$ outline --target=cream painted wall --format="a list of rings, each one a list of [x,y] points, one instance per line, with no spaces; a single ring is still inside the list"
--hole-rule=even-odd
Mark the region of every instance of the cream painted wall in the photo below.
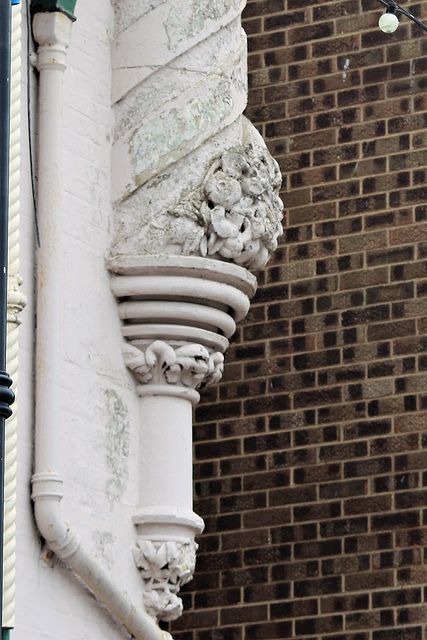
[[[64,81],[63,150],[64,342],[61,354],[61,395],[62,421],[57,426],[62,434],[62,472],[64,479],[63,515],[79,533],[85,545],[134,598],[137,605],[142,603],[140,583],[131,553],[134,535],[131,517],[137,496],[136,451],[137,408],[133,381],[124,366],[121,351],[121,338],[115,300],[110,292],[108,272],[105,267],[105,258],[111,243],[112,220],[110,198],[110,150],[112,126],[110,45],[113,33],[113,12],[108,0],[77,3],[77,20],[73,26]],[[30,483],[33,462],[34,264],[34,223],[30,188],[26,134],[26,105],[23,99],[21,227],[21,274],[24,280],[23,289],[28,299],[20,327],[18,484],[16,626],[12,633],[14,640],[113,640],[130,637],[110,617],[55,557],[47,558],[34,523],[30,495]],[[36,77],[32,71],[32,113],[35,124]]]

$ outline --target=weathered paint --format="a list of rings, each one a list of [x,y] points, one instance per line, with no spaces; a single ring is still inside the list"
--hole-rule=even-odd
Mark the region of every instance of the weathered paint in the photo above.
[[[174,6],[170,10],[165,23],[165,26],[169,41],[169,47],[173,50],[181,41],[190,39],[203,30],[207,20],[217,20],[225,15],[236,3],[229,0],[192,0],[184,5]]]
[[[105,392],[105,440],[106,464],[109,471],[109,475],[106,485],[106,493],[111,503],[117,502],[120,498],[123,492],[128,475],[129,439],[129,419],[128,410],[124,403],[116,391],[108,388]]]
[[[131,140],[130,151],[134,164],[133,178],[137,184],[143,182],[149,173],[183,154],[182,150],[187,148],[199,138],[207,135],[209,130],[216,127],[230,115],[233,107],[230,81],[223,79],[213,78],[207,80],[203,87],[200,87],[200,95],[191,99],[180,108],[173,107],[167,114],[158,117],[146,125],[139,128]]]

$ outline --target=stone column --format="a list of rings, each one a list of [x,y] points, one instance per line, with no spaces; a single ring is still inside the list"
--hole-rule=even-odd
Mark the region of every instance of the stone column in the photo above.
[[[181,585],[191,579],[195,561],[195,535],[203,530],[203,521],[192,511],[192,406],[199,401],[199,389],[221,379],[224,355],[237,322],[246,315],[257,281],[247,269],[263,267],[281,234],[282,204],[278,195],[282,177],[256,129],[241,115],[246,103],[246,39],[240,23],[243,0],[117,0],[115,4],[117,33],[113,49],[113,96],[116,121],[112,165],[116,230],[109,263],[114,291],[123,323],[124,360],[136,379],[141,414],[139,505],[134,518],[137,536],[134,556],[144,583],[144,600],[148,611],[158,619],[171,620],[179,616],[183,608],[177,593]]]

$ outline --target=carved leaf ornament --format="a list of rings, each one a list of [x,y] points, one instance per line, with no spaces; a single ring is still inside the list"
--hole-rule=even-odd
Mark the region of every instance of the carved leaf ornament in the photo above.
[[[196,389],[219,381],[222,375],[224,363],[224,356],[218,352],[211,354],[203,345],[190,343],[175,349],[165,342],[160,340],[156,340],[146,348],[145,352],[127,342],[123,346],[125,363],[133,372],[140,384],[166,384],[179,385]]]
[[[248,268],[257,269],[265,265],[273,251],[277,248],[277,239],[284,232],[281,223],[283,207],[279,194],[282,179],[279,167],[266,148],[252,142],[246,146],[229,149],[212,164],[201,187],[180,202],[171,210],[158,216],[144,232],[149,247],[155,247],[157,252],[187,255],[199,255],[233,262]]]
[[[183,609],[182,600],[176,595],[182,586],[192,579],[195,567],[197,544],[193,541],[180,542],[176,541],[154,542],[140,537],[133,551],[135,561],[144,583],[144,603],[147,610],[152,616],[166,621],[178,618],[181,614]]]
[[[200,250],[202,255],[218,256],[255,269],[264,266],[268,260],[271,252],[277,248],[277,238],[284,232],[281,223],[283,205],[278,195],[281,182],[280,171],[277,164],[266,149],[254,144],[250,144],[244,148],[227,151],[211,169],[205,182],[204,189],[207,199],[202,203],[200,211],[208,231],[201,243]]]

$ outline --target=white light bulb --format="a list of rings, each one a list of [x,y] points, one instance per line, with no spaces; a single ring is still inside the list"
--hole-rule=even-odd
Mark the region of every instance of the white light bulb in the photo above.
[[[379,23],[378,23],[381,30],[385,33],[393,33],[397,28],[399,24],[398,18],[395,14],[391,13],[386,13],[380,16]]]

